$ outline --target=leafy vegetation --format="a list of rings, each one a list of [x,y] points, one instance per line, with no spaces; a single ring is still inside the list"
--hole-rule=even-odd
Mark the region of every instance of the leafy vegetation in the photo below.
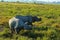
[[[60,40],[60,5],[56,5],[46,4],[30,4],[16,3],[12,3],[0,2],[0,40],[17,40],[15,39],[20,40]],[[32,23],[35,27],[36,25],[36,29],[31,30],[33,31],[23,30],[25,31],[21,30],[20,34],[17,35],[15,34],[12,35],[10,32],[10,30],[8,24],[8,20],[14,16],[16,15],[21,15],[26,16],[27,15],[38,16],[40,18],[41,16],[42,20],[43,21]]]

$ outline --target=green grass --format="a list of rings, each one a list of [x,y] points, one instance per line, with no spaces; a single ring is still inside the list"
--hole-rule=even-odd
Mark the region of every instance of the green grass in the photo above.
[[[18,40],[35,40],[33,39],[38,40],[53,40],[51,39],[56,40],[60,40],[60,5],[44,4],[26,4],[20,3],[22,4],[18,3],[12,3],[0,2],[0,25],[2,25],[3,29],[0,33],[0,40],[15,40],[18,35]],[[19,35],[14,34],[12,35],[10,34],[10,30],[8,24],[8,20],[13,17],[17,15],[24,15],[22,16],[28,15],[37,16],[42,18],[42,21],[33,23],[33,25],[37,27],[37,28],[31,31],[27,31],[23,30],[25,31],[22,30]],[[0,30],[1,30],[1,29],[0,28]]]

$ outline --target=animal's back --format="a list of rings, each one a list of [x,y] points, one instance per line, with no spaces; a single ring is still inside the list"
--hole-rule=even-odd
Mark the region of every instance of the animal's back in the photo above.
[[[20,19],[25,22],[29,21],[30,19],[32,22],[32,16],[15,16],[15,18]]]

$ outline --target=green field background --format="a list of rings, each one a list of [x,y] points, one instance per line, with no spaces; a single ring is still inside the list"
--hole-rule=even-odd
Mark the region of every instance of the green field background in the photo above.
[[[53,4],[30,4],[16,3],[12,3],[0,2],[0,40],[16,40],[16,38],[18,35],[18,39],[17,40],[60,40],[60,5],[55,4],[57,5]],[[16,35],[16,34],[11,35],[10,32],[10,30],[8,24],[9,19],[17,15],[23,15],[24,16],[29,15],[36,16],[43,19],[41,20],[43,21],[31,23],[35,26],[36,26],[36,29],[31,30],[33,31],[23,30],[25,31],[21,30],[20,34]]]

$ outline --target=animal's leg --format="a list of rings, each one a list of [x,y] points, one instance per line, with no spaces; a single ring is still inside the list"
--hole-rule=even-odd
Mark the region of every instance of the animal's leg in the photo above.
[[[28,25],[32,25],[32,23],[28,22]]]
[[[11,33],[14,33],[15,31],[15,29],[13,28],[11,28]]]
[[[20,34],[19,33],[21,29],[20,28],[16,28],[15,30],[16,34]]]
[[[33,26],[31,22],[25,22],[25,25],[29,25]]]
[[[32,30],[32,26],[28,25],[25,24],[24,27],[24,29],[28,30]]]

